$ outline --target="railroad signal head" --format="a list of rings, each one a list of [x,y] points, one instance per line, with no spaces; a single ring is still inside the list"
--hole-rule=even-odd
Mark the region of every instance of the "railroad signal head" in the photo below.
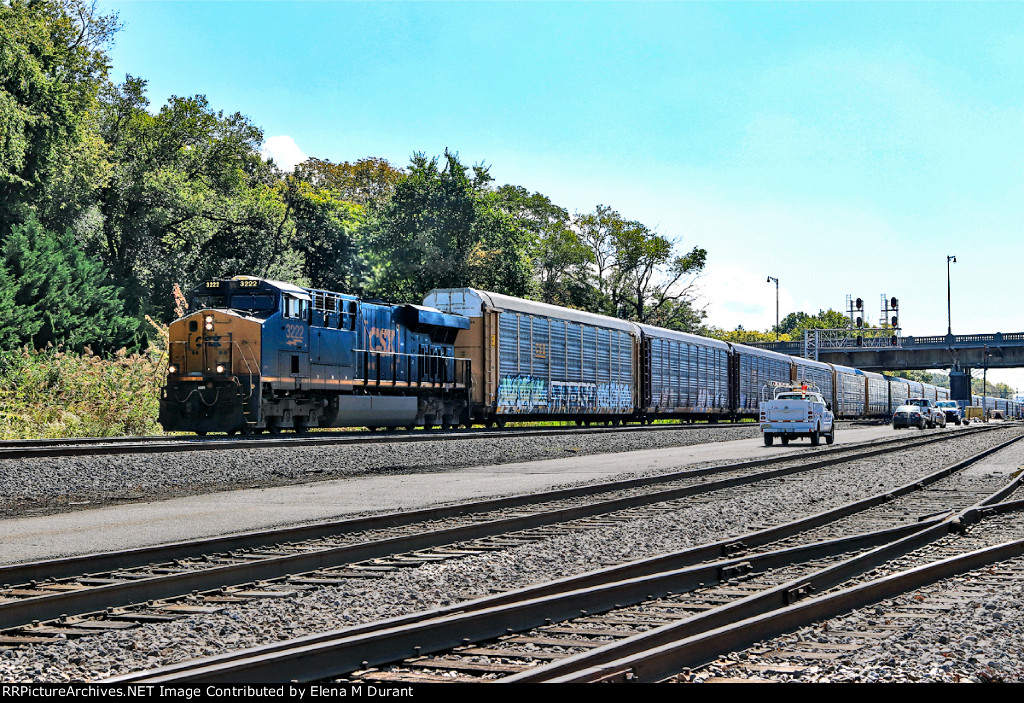
[[[892,326],[894,327],[898,327],[898,316],[893,315],[892,320]]]
[[[863,346],[863,336],[861,335],[857,335],[856,339],[856,343],[858,347]]]
[[[855,302],[857,310],[858,309],[859,310],[863,308],[863,301],[861,298],[857,298]]]
[[[896,297],[892,297],[890,303],[890,307],[894,310],[898,308],[898,301]]]
[[[863,318],[861,317],[857,317],[856,320],[857,327],[862,327],[863,325]]]
[[[890,340],[891,344],[891,346],[897,346],[898,344],[898,340],[896,335],[892,335]]]

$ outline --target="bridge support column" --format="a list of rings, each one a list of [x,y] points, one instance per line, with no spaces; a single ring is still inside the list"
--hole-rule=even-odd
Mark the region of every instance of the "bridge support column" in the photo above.
[[[961,370],[952,370],[950,373],[950,398],[959,402],[964,402],[967,406],[971,405],[972,394],[971,391],[971,377],[969,368],[965,368]]]

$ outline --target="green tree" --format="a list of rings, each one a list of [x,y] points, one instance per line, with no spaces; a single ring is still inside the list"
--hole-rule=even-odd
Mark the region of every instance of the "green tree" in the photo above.
[[[460,163],[456,154],[446,151],[443,164],[420,153],[414,154],[406,176],[396,183],[393,194],[382,206],[373,223],[372,243],[375,262],[372,290],[382,297],[395,300],[417,300],[434,287],[481,286],[512,295],[524,295],[530,292],[531,281],[527,256],[528,232],[500,210],[500,204],[488,187],[491,178],[485,166],[466,167]]]
[[[595,283],[600,293],[604,313],[643,323],[671,325],[678,329],[694,329],[704,316],[703,310],[696,307],[696,280],[706,263],[706,250],[697,247],[686,253],[679,252],[679,242],[658,234],[639,222],[626,220],[610,207],[599,205],[593,213],[577,216],[574,224],[580,240],[590,251]]]
[[[795,340],[803,340],[805,329],[844,329],[850,327],[849,319],[846,315],[830,309],[826,311],[821,311],[816,315],[810,315],[802,311],[790,313],[780,321],[779,326],[780,335],[786,335]]]
[[[69,155],[80,147],[87,134],[87,119],[108,70],[108,59],[104,50],[119,27],[116,16],[96,13],[95,5],[83,0],[8,0],[0,4],[0,236],[7,234],[13,224],[25,221],[36,204],[45,197],[47,187],[58,173],[69,168],[74,160]]]
[[[119,289],[108,282],[101,263],[90,258],[79,248],[72,233],[56,234],[46,231],[37,221],[31,220],[24,225],[16,225],[3,244],[2,274],[0,278],[0,311],[6,307],[9,315],[0,329],[0,343],[5,351],[24,344],[39,349],[52,345],[80,352],[88,345],[98,352],[108,352],[133,343],[139,325],[138,320],[126,314]]]
[[[98,197],[101,225],[95,245],[116,278],[125,283],[132,308],[167,320],[172,306],[171,291],[175,281],[187,285],[210,276],[255,272],[294,280],[301,278],[301,262],[289,246],[295,231],[281,194],[280,175],[258,154],[263,132],[239,113],[228,115],[210,108],[204,96],[173,97],[155,114],[149,113],[144,80],[129,76],[121,86],[109,86],[103,93],[99,118],[100,133],[109,151],[109,176]]]
[[[364,206],[344,200],[342,194],[328,186],[318,187],[302,178],[302,166],[295,174],[286,178],[286,201],[295,229],[291,247],[302,255],[304,276],[312,287],[355,293],[361,293],[370,270],[361,243],[360,234],[364,218]]]
[[[595,310],[599,308],[599,293],[594,285],[591,270],[593,255],[572,228],[568,211],[552,202],[548,197],[536,192],[532,194],[522,186],[505,185],[496,190],[499,206],[517,220],[529,236],[529,255],[533,265],[533,275],[537,285],[537,295],[541,301],[578,309]]]

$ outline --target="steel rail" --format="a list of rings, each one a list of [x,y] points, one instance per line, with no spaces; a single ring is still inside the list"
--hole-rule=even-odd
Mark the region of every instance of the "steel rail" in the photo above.
[[[344,433],[330,432],[293,436],[257,435],[234,438],[228,437],[201,438],[188,436],[168,436],[89,438],[65,438],[49,440],[0,440],[0,460],[12,459],[176,452],[210,451],[288,447],[308,447],[342,445],[380,444],[500,438],[650,432],[678,430],[755,428],[757,423],[701,424],[592,427],[569,427],[509,428],[498,430],[477,429],[420,431],[415,433],[399,432],[352,432]]]
[[[334,567],[380,557],[553,524],[752,483],[873,456],[890,450],[875,446],[863,450],[763,472],[552,510],[354,544],[157,576],[26,598],[0,603],[0,629],[7,629],[64,615],[79,615],[117,606],[179,596],[195,591],[204,591]],[[0,582],[15,583],[26,580],[25,575],[33,574],[40,578],[53,578],[55,570],[48,561],[0,568]],[[954,435],[936,435],[898,448],[908,449],[942,440]],[[705,475],[715,467],[673,473],[677,479]],[[61,560],[53,565],[64,569],[71,563],[82,565],[90,562],[88,556]],[[534,503],[549,502],[550,498],[535,496],[516,496],[516,506],[526,497]],[[649,478],[614,483],[611,490],[617,490],[624,484],[649,483]],[[115,553],[101,556],[92,565],[123,555]],[[128,555],[135,557],[152,552],[143,549],[129,551]],[[294,533],[286,532],[288,539],[277,538],[277,543],[294,540]],[[574,493],[581,489],[567,489],[553,494]],[[101,573],[107,570],[92,568],[87,573]],[[202,541],[218,545],[218,538]],[[666,476],[652,477],[662,483]],[[794,456],[775,458],[792,460]],[[605,484],[600,492],[609,492]],[[595,487],[585,487],[592,494]],[[74,575],[86,573],[79,569]]]
[[[705,619],[710,626],[699,632],[690,632],[687,628],[671,625],[653,630],[616,643],[505,679],[510,682],[584,682],[623,677],[642,680],[660,680],[656,673],[666,663],[665,652],[677,645],[687,658],[694,652],[688,648],[688,637],[701,641],[702,634],[721,626],[721,642],[729,642],[720,649],[707,649],[701,655],[706,660],[698,663],[688,659],[675,670],[702,664],[715,655],[806,625],[822,617],[831,617],[881,598],[846,605],[839,611],[805,620],[806,611],[787,609],[788,601],[779,605],[777,618],[769,614],[746,613],[747,622],[740,618],[717,624],[709,618],[715,611],[697,617],[692,620]],[[820,591],[837,586],[858,573],[856,564],[865,561],[861,573],[945,535],[945,531],[933,527],[895,543],[855,557],[841,564],[826,568],[812,579],[803,579],[783,585],[781,589],[805,588],[809,585],[813,591]],[[1022,476],[1018,476],[1006,486],[972,506],[950,516],[942,523],[950,532],[962,531],[966,522],[976,523],[991,515],[1024,510],[1024,501],[996,502],[1020,486]],[[855,586],[840,592],[875,594],[873,590]],[[765,621],[784,628],[767,635],[763,629]],[[903,573],[928,573],[927,567],[919,567]],[[827,594],[818,598],[834,603],[833,596]],[[911,582],[907,589],[919,587],[925,583]],[[767,592],[743,600],[748,601],[771,594]],[[742,602],[723,606],[722,611],[740,605]],[[749,642],[736,643],[747,636],[754,636]],[[874,580],[880,583],[892,576]],[[1024,540],[1021,549],[1024,554]]]
[[[444,608],[333,632],[312,635],[292,641],[169,666],[118,678],[125,681],[192,680],[193,673],[227,672],[228,680],[249,670],[266,672],[262,664],[233,664],[240,660],[258,657],[288,656],[288,652],[332,643],[355,637],[371,637],[375,632],[399,630],[421,623],[483,611],[496,612],[525,603],[529,605],[598,591],[612,584],[639,584],[640,598],[652,598],[657,589],[686,590],[699,584],[714,583],[738,568],[766,569],[790,563],[801,553],[807,560],[838,551],[865,548],[875,542],[889,542],[898,537],[930,540],[935,531],[943,534],[948,531],[951,513],[921,523],[750,556],[742,556],[697,567],[693,565],[729,552],[740,542],[750,545],[769,542],[816,527],[920,489],[972,464],[1022,439],[1015,438],[899,488],[777,527],[748,534],[736,540],[729,540],[600,570]],[[760,612],[778,596],[779,589],[773,589],[769,596],[748,598],[734,610],[716,609],[717,617],[737,617],[734,613]],[[416,645],[422,653],[434,649],[434,640],[420,635]],[[587,610],[599,611],[609,603],[583,602]],[[612,590],[611,600],[628,600],[624,592]],[[474,631],[469,638],[479,640],[495,635]],[[559,619],[558,615],[549,610],[542,612],[544,619]],[[574,601],[567,614],[572,616],[580,602]],[[365,657],[358,662],[360,667],[373,664]],[[1014,489],[1020,484],[1022,476],[1010,483]],[[412,655],[399,649],[399,658]],[[517,631],[525,628],[517,620]],[[288,675],[294,677],[299,672],[291,670]],[[506,633],[499,627],[498,635]]]
[[[1021,556],[1024,552],[1024,539],[1011,541],[948,558],[805,601],[734,624],[725,626],[600,665],[545,680],[552,683],[576,683],[623,680],[650,681],[662,680],[684,668],[692,668],[707,663],[711,654],[738,650],[760,640],[777,636],[788,631],[896,596],[945,578],[949,578],[989,565]]]
[[[315,681],[406,658],[456,647],[469,641],[482,641],[505,635],[511,627],[516,630],[532,629],[553,621],[567,620],[591,612],[599,612],[716,582],[731,569],[748,564],[755,569],[770,569],[846,551],[884,544],[908,534],[944,528],[944,520],[933,518],[926,527],[914,525],[833,540],[656,574],[485,609],[466,612],[422,621],[411,627],[398,627],[311,644],[265,652],[254,651],[249,656],[226,663],[217,663],[171,674],[152,672],[149,676],[131,680],[152,683],[179,681],[214,683],[224,682]]]
[[[610,481],[582,486],[474,501],[408,511],[215,537],[119,551],[0,566],[0,583],[12,584],[108,571],[201,556],[211,553],[263,548],[291,541],[301,541],[402,526],[425,522],[635,488],[697,477],[791,462],[807,455],[799,449],[785,454],[696,469],[689,469],[646,477]],[[813,455],[829,457],[898,445],[913,448],[990,430],[995,428],[981,427],[963,430],[959,433],[941,433],[908,439],[904,437],[847,445],[819,450]],[[855,457],[876,455],[877,451]]]

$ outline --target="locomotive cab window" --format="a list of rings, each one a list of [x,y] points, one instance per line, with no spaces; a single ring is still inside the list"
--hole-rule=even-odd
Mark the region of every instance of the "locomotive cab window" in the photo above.
[[[193,298],[192,303],[193,309],[224,308],[226,307],[226,300],[224,295],[198,295]]]
[[[286,294],[283,297],[283,307],[284,317],[291,319],[307,320],[309,316],[309,301],[296,298]]]
[[[275,310],[275,302],[272,296],[264,294],[237,294],[232,296],[231,301],[231,308],[238,310],[254,312],[266,312]]]

